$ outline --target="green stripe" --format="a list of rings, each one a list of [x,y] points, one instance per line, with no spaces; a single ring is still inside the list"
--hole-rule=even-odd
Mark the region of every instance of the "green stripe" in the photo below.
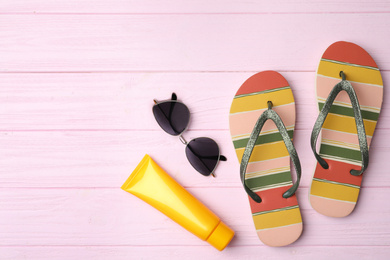
[[[361,166],[361,161],[357,161],[350,159],[342,158],[334,156],[326,155],[321,155],[324,159],[335,160],[333,161],[338,161],[354,165],[359,166]]]
[[[335,114],[347,116],[354,117],[354,113],[352,108],[350,107],[345,107],[333,104],[331,107],[330,112],[330,113]],[[361,110],[361,112],[363,119],[371,120],[373,121],[377,121],[379,117],[379,113],[369,111]],[[319,110],[323,109],[324,103],[319,102]]]
[[[255,95],[268,93],[277,91],[287,89],[291,87],[288,86],[284,86],[286,87],[283,87],[272,89],[256,92],[246,94],[238,95],[235,96],[234,99],[248,96],[252,96]]]
[[[335,184],[337,185],[341,185],[354,188],[360,189],[360,186],[350,184],[346,183],[342,183],[333,181],[326,180],[324,179],[314,178],[312,179],[320,182]]]
[[[345,62],[338,61],[334,60],[326,59],[322,58],[321,60],[330,62],[339,64],[348,65],[352,66],[365,68],[379,71],[379,69],[375,67],[361,65]]]
[[[291,181],[291,175],[290,171],[285,171],[287,172],[284,172],[268,175],[247,179],[245,181],[247,186],[251,189],[258,189],[263,187],[280,183],[284,182],[288,182]]]
[[[252,216],[260,215],[269,213],[274,212],[282,211],[287,210],[298,208],[298,205],[294,205],[296,206],[290,206],[278,209],[271,210],[267,211],[263,211],[254,213],[252,213]]]
[[[359,150],[353,150],[349,148],[343,148],[326,144],[321,144],[320,153],[321,154],[322,154],[339,157],[340,158],[353,160],[359,162],[361,161],[361,154]]]
[[[273,133],[261,135],[260,136],[257,140],[255,145],[259,145],[262,144],[275,142],[279,141],[283,141],[281,134],[278,132],[274,133]],[[244,138],[246,139],[242,139],[234,141],[233,142],[235,149],[241,148],[245,148],[249,140],[249,138]],[[291,139],[293,138],[293,130],[289,130],[287,131]]]

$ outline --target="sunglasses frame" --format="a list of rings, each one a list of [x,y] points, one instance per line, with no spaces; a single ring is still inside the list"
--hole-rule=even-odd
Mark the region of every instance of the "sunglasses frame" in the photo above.
[[[172,136],[178,136],[181,143],[185,145],[185,149],[187,149],[188,145],[193,141],[200,138],[206,138],[211,140],[217,145],[218,151],[218,158],[213,170],[207,175],[202,174],[202,173],[197,170],[189,159],[186,152],[186,155],[187,159],[193,168],[198,172],[204,176],[208,176],[211,175],[214,177],[216,177],[214,173],[219,163],[219,161],[226,161],[226,157],[222,155],[218,144],[214,139],[207,137],[198,137],[191,139],[188,143],[183,136],[183,134],[188,128],[191,117],[191,113],[189,112],[189,116],[187,125],[183,131],[176,135],[171,134],[164,130],[164,129],[156,118],[155,116],[154,116],[158,124],[164,131]],[[153,99],[154,103],[153,107],[160,105],[158,104],[166,103],[170,103],[174,102],[179,103],[185,106],[187,109],[189,111],[188,107],[182,102],[174,99],[170,99],[159,101],[155,99]]]

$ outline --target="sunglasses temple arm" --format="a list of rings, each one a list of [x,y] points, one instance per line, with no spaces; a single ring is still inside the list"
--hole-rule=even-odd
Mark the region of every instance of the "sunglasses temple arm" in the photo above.
[[[225,156],[221,155],[220,154],[219,159],[216,157],[218,156],[206,156],[200,158],[207,159],[217,159],[220,161],[227,161],[227,158]]]
[[[170,106],[169,117],[168,115],[168,120],[171,126],[175,131],[177,133],[176,129],[174,129],[172,123],[171,125],[171,120],[174,107],[176,103],[177,102],[171,102]]]
[[[222,161],[227,161],[227,158],[225,156],[221,155],[220,154],[219,160]],[[213,171],[211,174],[214,178],[216,177]]]
[[[169,120],[170,124],[175,131],[176,132],[177,132],[176,129],[174,129],[171,123],[171,119],[170,121],[174,107],[176,104],[176,102],[171,102],[171,107],[169,113],[168,122]],[[171,100],[174,101],[178,100],[177,99],[177,95],[173,92],[171,96]]]
[[[219,158],[220,161],[227,161],[227,159],[224,155],[220,155]],[[214,172],[212,172],[211,174],[215,179],[216,176]]]
[[[221,155],[220,155],[219,159],[216,157],[218,156],[199,156],[194,153],[197,157],[205,159],[217,159],[220,161],[227,161],[227,158],[225,156]]]

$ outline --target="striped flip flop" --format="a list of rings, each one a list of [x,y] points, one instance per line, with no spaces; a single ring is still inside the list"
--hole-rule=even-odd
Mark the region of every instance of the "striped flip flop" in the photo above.
[[[240,170],[241,180],[248,195],[254,223],[259,239],[265,244],[271,246],[282,246],[290,244],[297,240],[302,232],[302,220],[298,203],[295,192],[299,184],[301,170],[299,160],[292,142],[292,138],[295,124],[295,105],[292,91],[284,77],[275,71],[265,71],[256,74],[246,80],[236,93],[231,106],[230,115],[230,131],[238,159],[241,165]],[[290,170],[290,155],[297,174],[297,180],[293,186]]]
[[[310,201],[313,208],[323,215],[334,217],[343,217],[349,215],[355,207],[358,197],[362,180],[362,174],[368,166],[368,149],[378,120],[383,98],[383,84],[380,72],[373,58],[363,49],[355,44],[347,42],[337,42],[328,47],[322,57],[317,72],[317,97],[320,113],[312,132],[311,145],[318,162],[316,166],[310,191]],[[318,135],[322,129],[322,134],[320,143],[319,156],[316,152],[316,143]]]

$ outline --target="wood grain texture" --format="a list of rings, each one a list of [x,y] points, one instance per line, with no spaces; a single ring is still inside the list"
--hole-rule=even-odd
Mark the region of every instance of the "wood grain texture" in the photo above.
[[[190,130],[227,130],[229,126],[227,113],[230,109],[231,102],[237,90],[245,80],[254,73],[248,72],[222,73],[208,73],[203,73],[6,73],[0,74],[0,102],[3,109],[0,110],[0,131],[23,130],[160,130],[152,114],[153,99],[162,100],[170,98],[171,93],[175,92],[180,100],[188,106],[191,112]],[[296,103],[297,114],[296,129],[305,130],[311,129],[317,117],[315,86],[315,72],[281,72],[291,86]],[[390,125],[390,107],[384,102],[377,129],[388,129]],[[385,83],[390,81],[390,72],[386,71],[381,73]],[[390,92],[384,91],[384,101],[390,98]]]
[[[90,246],[68,247],[58,247],[54,246],[48,247],[12,247],[0,248],[0,252],[5,260],[23,259],[36,260],[49,260],[56,259],[61,260],[76,259],[92,259],[97,260],[116,259],[120,260],[137,259],[151,259],[157,257],[164,260],[177,259],[190,259],[192,255],[196,255],[196,258],[209,259],[259,259],[259,257],[270,260],[285,259],[299,260],[314,257],[319,260],[327,260],[330,258],[336,259],[345,254],[352,258],[356,258],[366,260],[372,260],[374,255],[376,259],[386,259],[390,253],[389,247],[374,246],[368,246],[297,246],[281,248],[272,248],[259,245],[257,246],[244,246],[234,247],[230,246],[223,251],[219,252],[208,246],[157,246],[151,247],[129,246]]]
[[[0,15],[0,72],[52,72],[131,71],[250,71],[254,72],[269,69],[283,71],[314,71],[323,52],[331,43],[341,40],[351,41],[364,47],[373,57],[381,70],[390,70],[390,50],[384,36],[388,35],[388,24],[390,13],[304,14],[271,14],[181,15],[23,15]]]
[[[19,246],[23,245],[36,246],[50,245],[54,246],[67,245],[93,246],[102,245],[150,246],[157,245],[170,246],[175,245],[188,246],[208,244],[185,230],[153,208],[132,195],[120,189],[36,189],[30,188],[12,189],[0,189],[0,203],[1,207],[0,246]],[[390,206],[387,198],[388,188],[363,188],[357,207],[352,215],[345,219],[331,218],[320,215],[311,208],[307,199],[308,195],[308,188],[301,188],[297,193],[304,223],[304,235],[293,245],[298,246],[325,246],[336,245],[389,246],[390,232],[383,228],[390,225]],[[230,245],[232,246],[261,245],[253,226],[249,208],[247,196],[242,188],[209,187],[211,188],[187,188],[190,192],[211,209],[228,225],[232,227],[236,234]],[[360,238],[363,233],[365,239]]]
[[[145,154],[150,154],[154,160],[179,182],[186,187],[229,187],[242,188],[239,178],[239,164],[230,137],[229,131],[212,131],[206,130],[189,132],[184,136],[189,139],[201,136],[208,136],[217,141],[221,148],[221,152],[227,157],[228,161],[220,163],[216,171],[217,178],[205,177],[196,172],[190,165],[185,155],[184,147],[178,139],[160,130],[156,131],[42,131],[0,132],[0,143],[8,149],[0,149],[0,158],[7,158],[0,161],[0,168],[2,172],[0,179],[0,187],[40,187],[57,188],[67,187],[116,188],[121,186]],[[383,164],[390,155],[387,139],[387,130],[378,130],[372,144],[370,152],[370,164],[363,181],[363,187],[390,187],[390,176],[387,168]],[[309,187],[314,169],[315,159],[310,147],[310,130],[299,130],[295,132],[294,141],[302,166],[302,172],[301,187]]]
[[[38,0],[14,0],[0,3],[0,9],[2,13],[62,13],[134,13],[146,14],[155,13],[180,13],[184,14],[203,13],[266,13],[270,12],[277,13],[306,13],[315,12],[319,13],[330,12],[334,13],[359,12],[386,12],[390,11],[390,5],[388,1],[384,0],[378,0],[374,2],[367,1],[351,0],[338,1],[334,0],[328,1],[317,0],[307,1],[292,0],[258,1],[253,0],[249,1],[231,0],[227,1],[221,0],[210,1],[202,0],[177,1],[135,0],[112,0],[108,1],[102,0],[86,0],[82,1],[72,0],[66,1],[56,0],[52,1]]]

